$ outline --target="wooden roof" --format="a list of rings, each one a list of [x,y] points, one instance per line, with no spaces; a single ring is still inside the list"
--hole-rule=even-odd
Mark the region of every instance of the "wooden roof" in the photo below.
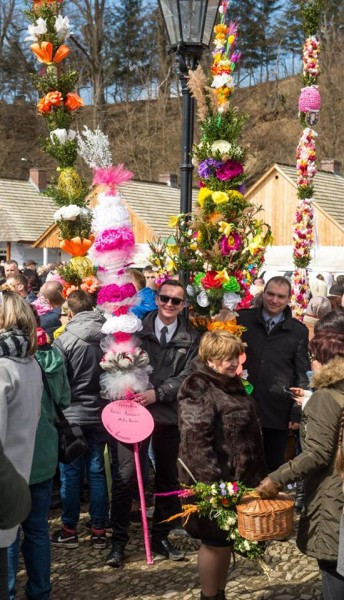
[[[314,200],[323,210],[325,212],[343,227],[344,227],[344,176],[337,174],[319,170],[314,179]],[[295,187],[297,183],[297,175],[296,168],[288,165],[276,164],[276,168],[290,180]]]
[[[163,183],[156,183],[133,180],[119,187],[122,198],[128,208],[135,229],[140,222],[145,227],[145,235],[143,236],[149,240],[158,237],[167,238],[171,236],[173,232],[168,226],[168,221],[170,216],[179,214],[180,210],[180,188],[169,186]],[[58,227],[54,224],[50,225],[36,241],[33,245],[35,247],[58,247]],[[196,201],[198,190],[193,188],[193,203],[197,202]],[[135,230],[135,236],[138,239],[140,237]]]
[[[16,242],[20,241],[33,242],[51,225],[56,207],[50,198],[46,197],[39,193],[35,186],[28,181],[0,179],[0,241]]]
[[[130,209],[136,214],[138,218],[142,221],[154,231],[156,237],[160,237],[165,238],[171,236],[172,232],[168,225],[169,216],[180,214],[180,188],[172,187],[165,184],[140,181],[132,181],[120,187],[121,196]],[[193,202],[196,201],[198,190],[193,189]]]
[[[344,228],[344,176],[339,174],[322,171],[318,171],[314,179],[314,200],[323,212],[339,224],[342,229]],[[273,171],[277,171],[289,181],[296,190],[297,184],[297,174],[295,166],[281,164],[276,162],[270,169],[263,174],[247,192],[249,198],[259,186],[270,176]]]

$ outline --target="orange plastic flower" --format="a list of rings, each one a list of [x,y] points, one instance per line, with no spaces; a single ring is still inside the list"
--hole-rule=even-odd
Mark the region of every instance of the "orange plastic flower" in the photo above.
[[[229,31],[229,27],[227,25],[223,24],[219,24],[215,26],[214,29],[215,34],[218,34],[227,35]]]
[[[52,106],[58,106],[63,102],[63,98],[62,94],[58,91],[52,91],[54,92],[49,92],[45,97],[49,103],[50,102]]]
[[[58,63],[68,56],[70,49],[65,45],[61,45],[57,50],[53,57],[53,43],[44,41],[41,44],[37,43],[31,44],[30,48],[40,62],[48,64],[53,62]]]
[[[81,238],[78,236],[67,240],[69,239],[64,239],[60,242],[60,246],[62,250],[73,256],[84,256],[92,245],[94,240],[94,236],[90,236],[87,240],[87,238]]]
[[[98,280],[93,276],[87,276],[89,277],[84,277],[80,286],[81,290],[91,294],[95,293],[100,285]]]
[[[78,94],[74,93],[67,93],[67,98],[65,102],[65,106],[68,110],[72,111],[76,110],[85,105],[84,101],[82,99]]]

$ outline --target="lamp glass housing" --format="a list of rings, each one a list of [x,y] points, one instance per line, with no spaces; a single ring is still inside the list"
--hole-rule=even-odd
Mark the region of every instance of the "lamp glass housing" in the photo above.
[[[165,24],[170,44],[172,48],[179,45],[209,47],[216,18],[220,2],[220,0],[159,0],[161,10]]]

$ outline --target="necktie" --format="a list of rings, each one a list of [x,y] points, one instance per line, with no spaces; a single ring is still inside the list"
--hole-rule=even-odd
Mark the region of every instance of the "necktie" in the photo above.
[[[166,346],[166,335],[168,331],[168,327],[166,326],[164,326],[161,330],[160,341],[160,345],[163,346],[161,347]]]
[[[270,319],[267,319],[266,324],[267,333],[269,334],[275,325],[275,321],[272,318],[268,318]]]

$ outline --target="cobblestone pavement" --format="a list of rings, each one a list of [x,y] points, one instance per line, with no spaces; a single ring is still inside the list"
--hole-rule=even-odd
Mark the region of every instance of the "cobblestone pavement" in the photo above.
[[[90,543],[90,536],[85,526],[88,515],[83,512],[79,529],[79,549],[52,548],[52,578],[53,590],[50,600],[147,600],[172,599],[190,600],[199,598],[199,587],[197,571],[197,542],[179,534],[171,534],[176,546],[186,551],[186,559],[182,562],[174,562],[166,560],[157,561],[151,566],[146,565],[141,528],[133,525],[130,532],[131,538],[127,548],[127,561],[123,569],[118,570],[104,565],[109,548],[101,551],[93,550]],[[316,561],[307,558],[297,551],[294,537],[287,542],[273,542],[268,545],[265,557],[266,563],[263,569],[259,564],[238,557],[235,570],[229,575],[226,590],[227,600],[320,600],[322,596],[320,579]],[[18,587],[17,600],[24,600],[25,571],[21,568],[18,577]],[[53,511],[51,522],[52,531],[58,529],[59,525],[58,511]]]

